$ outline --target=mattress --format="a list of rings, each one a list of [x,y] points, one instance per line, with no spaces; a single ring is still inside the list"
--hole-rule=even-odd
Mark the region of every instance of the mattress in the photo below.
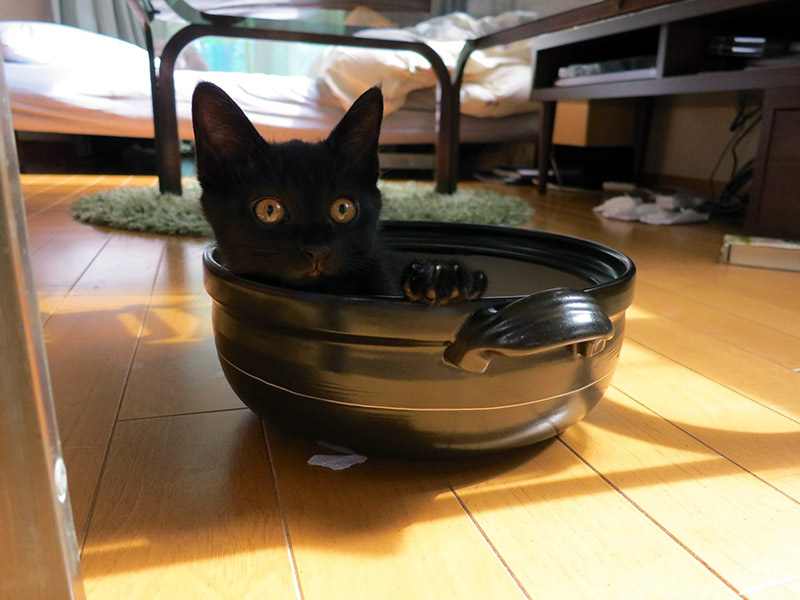
[[[146,50],[118,39],[55,23],[12,21],[0,21],[0,39],[15,130],[147,138],[154,137],[148,59]],[[281,76],[258,73],[176,70],[174,75],[180,138],[191,139],[191,97],[197,82],[204,80],[216,83],[232,96],[268,140],[302,139],[310,142],[324,138],[344,114],[351,101],[342,92],[342,78],[355,77],[359,90],[383,81],[386,110],[381,141],[385,144],[427,144],[435,141],[435,107],[432,74],[417,64],[407,66],[408,74],[397,73],[395,62],[408,60],[411,53],[355,49],[329,48],[323,71],[315,76]],[[512,53],[507,48],[502,57],[486,57],[476,62],[478,75],[468,73],[462,92],[462,111],[474,116],[461,115],[461,142],[503,142],[535,139],[536,121],[528,98],[529,76],[515,71],[523,63],[518,50]],[[392,82],[397,79],[405,82],[394,96]],[[469,18],[465,15],[452,15],[457,23]],[[455,54],[445,55],[453,63]]]
[[[28,131],[152,138],[153,128],[149,73],[146,64],[137,69],[101,68],[92,65],[82,66],[6,62],[5,72],[15,130]],[[191,116],[191,95],[197,81],[212,81],[226,90],[243,109],[266,139],[276,141],[295,139],[314,141],[324,138],[345,113],[339,102],[321,79],[301,76],[283,76],[253,73],[177,70],[175,74],[176,104],[181,139],[192,139]],[[427,144],[435,141],[435,116],[433,90],[413,92],[402,109],[387,115],[382,128],[381,144]],[[523,141],[535,139],[537,121],[535,113],[524,113],[509,116],[479,118],[461,115],[460,138],[463,143]]]

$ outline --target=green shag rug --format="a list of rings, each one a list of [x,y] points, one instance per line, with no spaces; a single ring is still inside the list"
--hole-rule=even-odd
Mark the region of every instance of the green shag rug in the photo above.
[[[75,219],[88,223],[128,230],[178,235],[211,237],[212,233],[200,210],[199,199],[201,190],[196,180],[190,180],[183,183],[183,196],[161,194],[157,188],[118,188],[82,196],[72,205],[71,212]],[[385,220],[411,220],[510,225],[518,225],[527,221],[533,212],[530,206],[519,198],[480,188],[460,188],[454,195],[436,194],[431,184],[412,182],[399,183],[384,181],[379,184],[385,199],[381,218]]]

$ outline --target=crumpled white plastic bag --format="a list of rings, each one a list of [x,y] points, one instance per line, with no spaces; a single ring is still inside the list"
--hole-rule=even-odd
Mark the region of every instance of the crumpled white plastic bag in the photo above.
[[[654,211],[640,216],[639,220],[644,223],[656,225],[667,225],[705,222],[709,220],[710,213],[699,212],[690,208],[683,208],[676,210],[667,210],[658,208]]]
[[[642,199],[626,195],[611,197],[601,204],[593,208],[593,211],[598,213],[602,216],[615,219],[631,221],[638,220],[639,216],[637,211],[638,207],[642,205]]]
[[[607,218],[629,221],[638,221],[649,224],[658,225],[684,224],[709,221],[709,213],[699,211],[694,208],[687,206],[681,207],[675,203],[670,204],[662,200],[655,202],[645,202],[640,198],[625,194],[608,199],[600,205],[594,207],[593,211]],[[671,206],[676,208],[667,208]]]

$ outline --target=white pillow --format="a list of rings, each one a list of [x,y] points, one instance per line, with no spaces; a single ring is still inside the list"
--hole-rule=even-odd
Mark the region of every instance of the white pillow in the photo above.
[[[56,64],[73,66],[102,64],[123,67],[140,64],[147,64],[147,51],[129,42],[70,26],[46,22],[20,21],[0,21],[0,43],[4,60],[8,62],[36,64]]]

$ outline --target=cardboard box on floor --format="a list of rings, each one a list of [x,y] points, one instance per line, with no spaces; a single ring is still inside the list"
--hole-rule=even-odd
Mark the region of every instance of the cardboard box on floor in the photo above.
[[[558,102],[555,117],[553,139],[553,144],[586,147],[595,146],[617,147],[634,145],[634,113],[635,107],[633,99],[580,100],[563,100]]]

